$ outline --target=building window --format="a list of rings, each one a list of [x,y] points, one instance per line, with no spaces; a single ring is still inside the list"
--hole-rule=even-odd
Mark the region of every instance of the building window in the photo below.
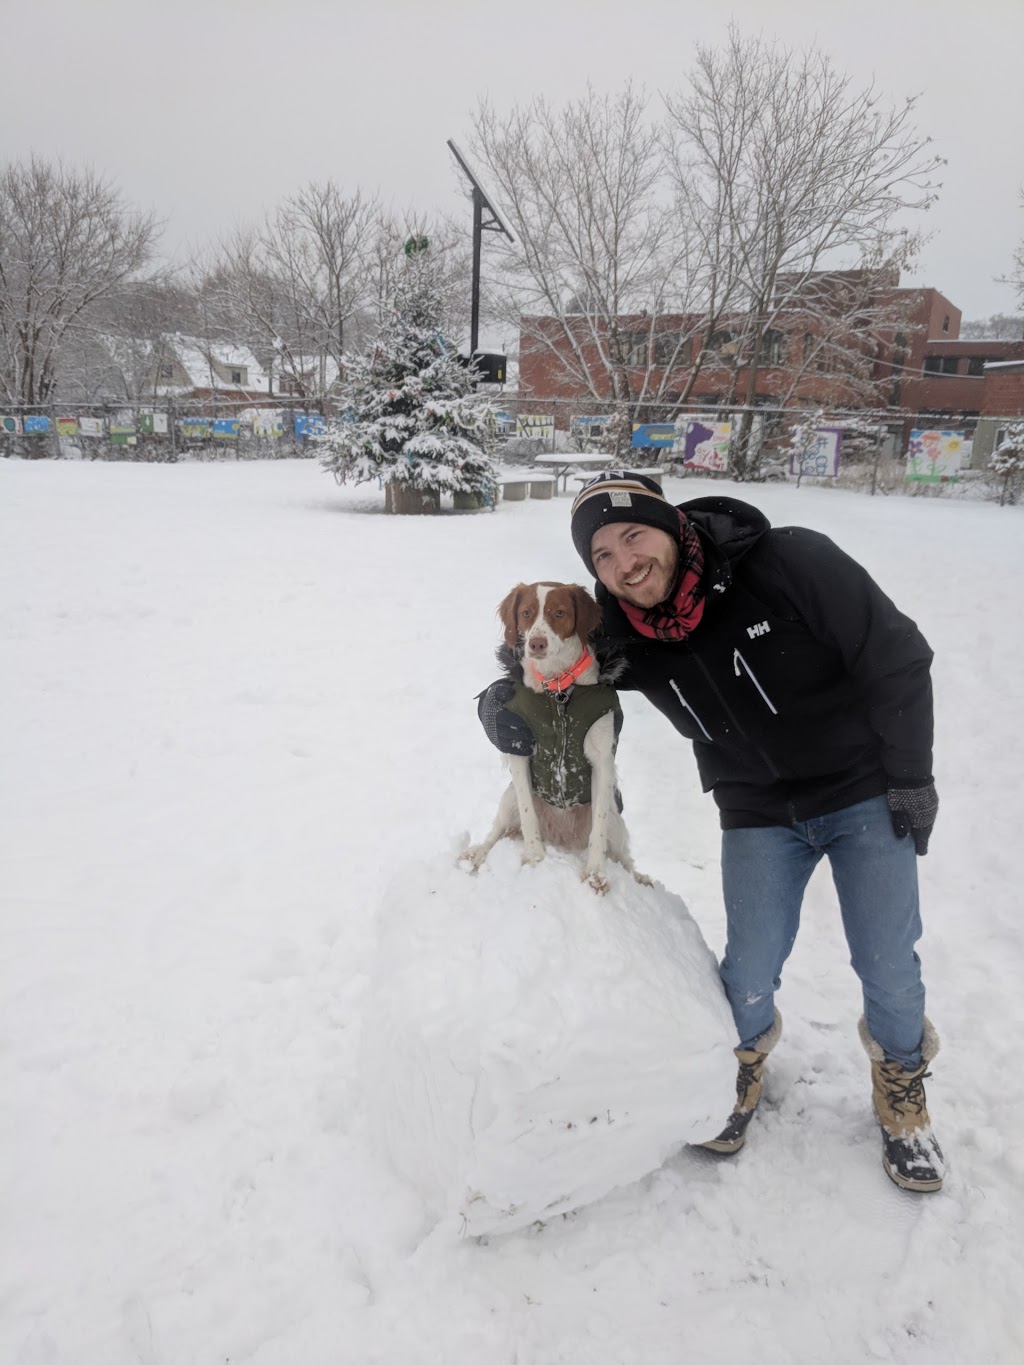
[[[992,357],[973,356],[968,358],[968,365],[967,374],[973,376],[983,376],[984,372],[984,368],[986,364],[992,363]]]
[[[243,384],[242,371],[239,369],[232,369],[230,372],[231,377],[230,382],[234,384]]]
[[[736,356],[738,349],[738,343],[734,338],[732,333],[726,329],[719,329],[712,333],[708,341],[707,346],[709,353],[709,359],[712,363],[732,358]]]
[[[654,339],[654,364],[662,366],[670,366],[674,368],[689,365],[691,357],[691,341],[689,337],[684,339],[677,333],[658,333]]]
[[[788,339],[784,333],[776,329],[767,329],[762,337],[761,362],[767,366],[779,366],[785,363],[788,347]]]
[[[942,358],[938,356],[927,356],[924,358],[923,371],[927,374],[936,374],[941,372]]]
[[[950,322],[950,315],[945,315],[943,320],[942,327],[942,331],[944,334],[949,332]]]
[[[942,374],[956,374],[958,371],[959,357],[942,357]]]
[[[645,367],[648,362],[648,332],[629,334],[622,334],[621,343],[623,362],[626,366],[637,367]]]
[[[172,381],[175,376],[175,367],[173,361],[164,360],[159,363],[157,374],[158,381]]]

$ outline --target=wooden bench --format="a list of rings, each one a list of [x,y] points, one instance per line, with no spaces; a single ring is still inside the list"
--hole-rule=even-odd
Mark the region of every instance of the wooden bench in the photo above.
[[[503,499],[507,501],[525,500],[527,496],[537,499],[552,499],[556,480],[554,474],[535,471],[523,471],[525,472],[500,476],[498,481],[501,487]]]
[[[624,468],[628,468],[629,472],[645,476],[655,482],[660,489],[665,471],[663,467],[645,467],[635,468],[631,466],[621,466]],[[577,474],[573,476],[574,481],[582,485],[597,476],[595,470],[588,473]]]

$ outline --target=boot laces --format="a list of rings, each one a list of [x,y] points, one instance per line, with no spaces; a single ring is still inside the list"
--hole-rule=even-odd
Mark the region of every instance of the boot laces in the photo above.
[[[737,1093],[738,1107],[742,1109],[745,1105],[748,1093],[753,1086],[758,1082],[763,1059],[760,1058],[753,1062],[740,1061],[737,1079]]]
[[[895,1111],[901,1113],[911,1109],[919,1116],[924,1112],[926,1101],[924,1086],[924,1080],[930,1077],[931,1073],[921,1069],[909,1074],[901,1070],[886,1074],[886,1091],[889,1102]]]

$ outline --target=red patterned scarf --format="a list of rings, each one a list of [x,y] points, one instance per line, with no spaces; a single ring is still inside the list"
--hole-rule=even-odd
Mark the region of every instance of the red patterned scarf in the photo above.
[[[638,632],[646,637],[663,640],[684,640],[700,623],[705,603],[705,592],[703,584],[704,555],[699,536],[683,512],[679,510],[680,528],[680,564],[675,590],[667,600],[648,609],[637,607],[619,598],[620,604],[628,619]]]

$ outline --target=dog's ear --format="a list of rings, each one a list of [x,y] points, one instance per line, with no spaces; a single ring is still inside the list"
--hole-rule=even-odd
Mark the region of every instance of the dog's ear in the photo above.
[[[592,634],[596,632],[602,624],[603,616],[601,608],[588,591],[579,585],[571,585],[576,618],[576,631],[585,644]]]
[[[503,628],[505,644],[511,647],[515,647],[519,639],[519,634],[517,620],[521,594],[528,586],[519,582],[503,600],[496,611]]]

